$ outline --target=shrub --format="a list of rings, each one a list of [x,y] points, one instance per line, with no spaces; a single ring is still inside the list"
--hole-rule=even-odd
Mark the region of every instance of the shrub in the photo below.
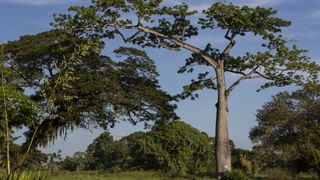
[[[287,171],[283,169],[277,168],[272,168],[274,169],[269,169],[267,172],[267,179],[270,180],[291,180],[295,178]]]
[[[236,169],[234,170],[233,170],[229,172],[227,172],[226,176],[226,180],[250,180],[250,178],[245,175],[242,171]]]
[[[146,133],[137,140],[137,142],[133,148],[133,157],[138,164],[142,165],[144,169],[162,170],[170,174],[184,175],[189,174],[199,174],[206,173],[212,166],[213,159],[211,153],[212,151],[209,137],[205,134],[185,123],[180,121],[176,121],[174,122],[156,127],[151,131]]]

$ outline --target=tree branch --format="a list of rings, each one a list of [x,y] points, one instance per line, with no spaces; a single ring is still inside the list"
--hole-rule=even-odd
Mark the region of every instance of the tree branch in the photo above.
[[[229,43],[223,51],[220,57],[221,59],[225,56],[229,54],[231,50],[234,46],[236,42],[234,39],[234,37],[237,35],[234,33],[233,32],[231,36],[229,35],[230,33],[230,29],[228,29],[225,35],[225,38],[230,41]]]
[[[256,72],[256,70],[260,67],[258,66],[255,68],[247,74],[246,74],[233,83],[226,91],[226,96],[229,96],[230,94],[237,85],[239,85],[240,82],[246,79],[250,79],[252,78],[251,75]]]
[[[114,27],[116,31],[120,36],[125,43],[130,42],[136,38],[142,31],[140,31],[140,30],[135,33],[131,36],[127,38],[125,38],[125,37],[117,27]]]
[[[207,62],[215,68],[217,68],[217,64],[215,60],[211,57],[210,56],[203,53],[202,50],[194,46],[187,43],[183,42],[182,41],[175,38],[172,38],[168,36],[153,30],[143,26],[138,26],[138,29],[146,33],[152,34],[159,37],[167,39],[172,42],[174,43],[181,48],[183,48],[190,51],[194,53],[200,54]]]
[[[259,75],[261,77],[268,80],[274,80],[274,78],[270,77],[267,76],[257,71],[254,72]]]
[[[138,23],[137,25],[128,25],[122,26],[115,23],[108,23],[103,27],[107,27],[109,26],[115,28],[122,37],[122,38],[126,43],[126,40],[117,28],[130,29],[137,29],[142,32],[152,34],[159,37],[164,38],[174,43],[181,48],[183,48],[190,51],[194,53],[200,54],[205,60],[206,61],[215,68],[217,68],[217,64],[215,60],[213,58],[206,54],[204,54],[202,50],[196,47],[182,41],[175,38],[170,37],[167,35],[165,35],[142,25]]]
[[[237,71],[228,69],[225,69],[226,72],[232,72],[230,73],[240,74],[245,76],[246,74],[245,73],[241,71]]]
[[[202,58],[215,68],[217,68],[218,64],[217,63],[213,58],[206,54],[204,54],[202,50],[196,47],[182,41],[175,38],[173,38],[153,30],[147,27],[141,25],[139,21],[138,24],[134,25],[119,25],[116,23],[106,23],[102,28],[108,27],[109,26],[115,28],[118,33],[124,41],[125,42],[127,42],[127,39],[123,37],[125,36],[118,30],[118,28],[129,29],[137,29],[141,32],[143,32],[155,35],[156,36],[167,39],[172,42],[174,43],[181,48],[183,48],[194,53],[200,54]]]
[[[173,38],[153,30],[147,27],[141,25],[139,21],[136,25],[120,25],[116,23],[107,23],[101,28],[105,28],[109,26],[115,28],[118,33],[124,41],[125,42],[127,42],[127,39],[123,37],[125,36],[118,30],[118,28],[129,29],[138,29],[139,31],[155,35],[156,36],[167,39],[172,42],[174,43],[181,48],[183,48],[194,53],[200,54],[205,61],[206,61],[215,68],[218,66],[216,62],[213,58],[206,54],[204,54],[202,50],[196,47],[182,41],[175,38]]]
[[[15,69],[13,65],[11,65],[11,70],[12,70],[16,73],[28,84],[34,86],[39,86],[39,83],[35,83],[31,81],[21,73],[17,70]]]

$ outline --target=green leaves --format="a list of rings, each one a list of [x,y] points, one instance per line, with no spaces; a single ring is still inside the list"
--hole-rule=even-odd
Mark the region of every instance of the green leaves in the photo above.
[[[192,79],[190,84],[183,87],[183,92],[177,95],[177,98],[181,99],[185,99],[190,97],[193,101],[194,100],[199,97],[197,93],[194,92],[201,90],[205,88],[209,89],[213,89],[213,90],[217,89],[216,85],[214,82],[215,79],[210,77],[207,76],[209,76],[209,72],[204,72],[206,73],[199,73],[198,76],[198,80]]]
[[[19,85],[28,88],[33,88],[34,92],[31,96],[41,108],[41,112],[37,120],[41,122],[38,134],[36,140],[46,143],[59,135],[65,134],[67,130],[71,130],[75,127],[84,127],[99,126],[104,128],[113,127],[117,121],[121,120],[128,121],[134,124],[141,122],[145,123],[146,127],[152,122],[160,120],[166,120],[170,121],[177,118],[174,111],[176,107],[172,102],[174,99],[160,88],[157,78],[158,74],[154,63],[145,52],[134,48],[121,47],[115,51],[116,55],[120,58],[117,62],[108,57],[99,55],[104,44],[99,40],[87,39],[75,36],[60,30],[56,30],[38,34],[34,36],[25,36],[17,41],[9,42],[6,46],[6,60],[10,66],[17,74]],[[26,136],[31,137],[34,126]]]
[[[169,16],[171,16],[169,18],[165,18],[161,19],[158,20],[159,24],[158,28],[153,28],[157,31],[167,35],[170,37],[172,37],[183,40],[184,41],[190,37],[198,35],[198,28],[193,25],[192,26],[191,20],[188,19],[189,16],[193,16],[198,12],[194,11],[189,11],[189,8],[187,4],[183,3],[184,4],[174,6],[172,7],[162,7],[160,15]],[[171,22],[167,19],[172,19],[173,17],[173,22]]]
[[[150,120],[164,120],[166,121],[176,119],[176,115],[172,111],[177,107],[169,103],[174,99],[169,95],[160,89],[160,87],[156,78],[158,75],[155,68],[154,62],[148,57],[144,51],[139,50],[132,48],[128,48],[122,47],[114,51],[119,55],[127,55],[128,57],[123,61],[118,63],[118,77],[117,82],[119,82],[121,95],[124,99],[119,99],[114,104],[116,109],[121,108],[119,109],[125,110],[125,114],[131,123],[135,124],[142,121],[146,122]]]
[[[139,162],[143,163],[146,169],[160,169],[177,174],[195,173],[194,174],[205,172],[207,171],[213,161],[212,160],[211,147],[210,140],[206,134],[200,132],[189,125],[179,121],[175,121],[168,124],[164,124],[157,126],[151,131],[146,133],[140,137],[133,148],[135,150],[134,157]]]
[[[262,108],[258,110],[257,117],[258,125],[250,130],[250,138],[256,145],[255,150],[258,155],[263,157],[260,161],[266,165],[263,166],[274,167],[286,167],[298,171],[306,171],[312,169],[316,170],[319,174],[319,154],[315,153],[320,149],[320,144],[318,139],[319,135],[320,121],[320,113],[319,115],[320,101],[319,96],[312,92],[307,90],[300,90],[292,93],[284,92],[280,93],[273,97],[271,101],[266,103]]]
[[[0,70],[3,74],[3,79],[1,82],[1,86],[4,92],[0,93],[0,97],[2,100],[5,99],[6,103],[6,109],[8,117],[9,124],[9,128],[12,129],[13,127],[20,128],[24,125],[27,126],[31,125],[33,123],[37,123],[35,119],[38,108],[37,104],[24,94],[24,90],[19,85],[19,81],[17,78],[16,74],[3,63],[0,66]],[[4,131],[4,125],[5,121],[3,116],[5,108],[3,101],[1,101],[0,106],[1,121],[0,124],[0,135],[1,137]],[[4,53],[1,48],[0,56],[0,60],[4,63]]]
[[[166,7],[161,5],[162,0],[153,1],[149,0],[94,0],[92,6],[86,7],[73,6],[68,9],[73,12],[74,15],[66,14],[55,14],[55,23],[51,23],[55,28],[62,29],[78,36],[84,36],[93,39],[105,38],[112,39],[118,36],[129,42],[143,46],[176,48],[176,46],[163,38],[147,33],[135,33],[132,37],[127,40],[124,36],[123,29],[136,29],[140,27],[149,27],[171,38],[176,38],[184,41],[193,36],[198,34],[196,26],[191,24],[190,16],[196,14],[196,11],[189,11],[186,4],[177,5],[173,7]],[[164,18],[158,18],[160,14]]]
[[[280,33],[282,29],[289,26],[290,22],[277,17],[277,11],[270,8],[255,7],[255,8],[244,6],[240,7],[232,4],[216,3],[203,12],[204,17],[200,17],[197,24],[191,21],[197,11],[190,11],[188,5],[184,3],[173,6],[162,6],[161,0],[154,1],[146,0],[95,0],[91,6],[87,7],[71,7],[70,10],[74,11],[74,15],[62,15],[57,16],[56,23],[56,28],[66,29],[77,36],[86,37],[92,40],[104,38],[112,39],[119,36],[123,39],[125,43],[132,43],[144,47],[163,47],[172,50],[178,50],[184,48],[192,52],[192,57],[188,58],[185,65],[179,69],[179,73],[188,72],[193,72],[195,65],[203,65],[212,67],[216,69],[221,68],[228,72],[242,75],[241,79],[234,82],[230,87],[230,93],[237,84],[246,79],[263,78],[269,81],[261,86],[261,89],[274,86],[283,86],[291,84],[308,87],[315,89],[313,85],[318,83],[318,79],[319,66],[308,59],[305,54],[305,51],[298,49],[295,45],[291,48],[287,47],[287,43]],[[204,29],[213,29],[218,28],[226,31],[225,37],[230,43],[223,49],[219,49],[212,47],[209,40],[206,47],[202,49],[196,47],[191,44],[185,43],[188,39],[198,35],[198,30],[199,24]],[[236,37],[243,36],[252,33],[257,36],[261,36],[262,47],[266,49],[255,54],[250,52],[241,56],[233,56],[230,54],[231,50],[236,44]],[[197,80],[193,80],[189,86],[185,86],[185,92],[189,97],[191,92],[204,88],[209,88],[214,89],[213,77],[202,78],[203,71]],[[131,31],[133,32],[131,36],[126,37]]]
[[[168,123],[163,121],[155,126],[151,131],[145,133],[143,132],[137,132],[129,135],[119,140],[115,141],[107,130],[97,138],[88,146],[85,157],[87,161],[87,167],[85,168],[92,170],[103,169],[108,170],[118,168],[122,170],[138,169],[153,170],[158,170],[182,175],[187,173],[196,174],[200,174],[208,172],[209,168],[213,166],[212,143],[209,137],[205,134],[185,123],[180,121],[176,121]]]
[[[230,30],[233,35],[239,35],[243,36],[247,33],[251,33],[262,36],[265,39],[269,39],[273,37],[273,34],[280,32],[282,27],[286,27],[290,25],[290,22],[283,20],[274,16],[278,12],[270,8],[265,8],[259,7],[253,8],[246,6],[241,7],[230,4],[215,3],[207,10],[202,11],[207,16],[204,18],[200,18],[199,23],[203,29],[211,28],[209,29],[218,28]]]

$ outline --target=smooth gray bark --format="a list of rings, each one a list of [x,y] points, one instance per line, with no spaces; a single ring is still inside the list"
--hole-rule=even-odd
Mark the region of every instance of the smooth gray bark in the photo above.
[[[227,100],[228,98],[226,90],[226,85],[224,71],[223,67],[223,63],[221,60],[216,70],[218,90],[218,101],[216,105],[217,110],[216,117],[216,130],[215,141],[216,165],[216,169],[218,177],[218,179],[223,179],[225,176],[227,171],[231,171],[231,154],[229,142],[228,131],[228,105]]]

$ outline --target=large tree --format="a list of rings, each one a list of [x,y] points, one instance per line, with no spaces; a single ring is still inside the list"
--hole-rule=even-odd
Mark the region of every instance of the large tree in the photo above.
[[[260,163],[261,168],[272,167],[284,167],[292,169],[296,171],[308,171],[312,169],[316,171],[320,174],[320,102],[320,96],[307,90],[300,90],[292,93],[282,92],[274,96],[271,101],[266,103],[262,108],[258,110],[257,117],[258,125],[250,130],[250,139],[255,143],[254,150],[257,155],[257,159]]]
[[[0,60],[1,62],[0,66],[1,76],[0,111],[1,114],[0,119],[0,148],[1,146],[0,155],[0,164],[6,160],[6,167],[8,177],[11,173],[11,164],[10,153],[12,152],[11,147],[13,143],[12,132],[14,128],[20,128],[23,126],[27,126],[31,124],[33,120],[36,116],[37,109],[37,104],[24,94],[23,90],[19,84],[19,79],[6,65],[4,59],[4,55],[3,46],[1,43],[0,48]]]
[[[160,88],[157,78],[158,74],[153,61],[143,51],[132,48],[122,47],[115,50],[115,54],[120,57],[117,62],[106,56],[100,54],[104,44],[100,41],[92,41],[77,37],[55,30],[34,35],[22,36],[19,40],[7,42],[5,46],[5,58],[7,68],[12,70],[17,78],[19,86],[31,94],[30,97],[41,107],[40,111],[28,126],[30,130],[26,132],[27,140],[24,146],[29,146],[31,141],[32,146],[45,145],[67,131],[76,127],[83,127],[87,128],[99,126],[105,128],[114,126],[116,122],[123,120],[135,124],[143,121],[147,126],[158,120],[172,120],[176,118],[174,111],[175,105],[170,101],[175,100]]]
[[[201,16],[193,16],[198,12],[189,10],[188,5],[184,3],[179,5],[168,7],[162,4],[163,0],[92,0],[92,4],[88,7],[73,6],[69,8],[72,14],[56,14],[54,26],[79,36],[93,39],[107,38],[112,39],[118,36],[126,42],[134,43],[143,47],[162,47],[172,50],[187,50],[193,55],[186,60],[186,65],[181,68],[179,72],[192,72],[194,65],[210,66],[215,73],[204,72],[200,73],[197,80],[192,80],[191,84],[185,87],[181,97],[194,97],[193,91],[206,88],[218,90],[216,122],[216,139],[217,171],[220,178],[226,171],[231,170],[231,157],[228,142],[228,99],[232,91],[244,80],[262,78],[266,80],[261,89],[274,86],[283,86],[293,84],[306,86],[310,89],[314,88],[312,81],[318,81],[319,66],[303,54],[307,51],[300,49],[296,46],[288,47],[287,43],[281,35],[282,28],[290,26],[290,22],[277,17],[277,12],[270,8],[258,7],[254,8],[246,6],[240,7],[232,4],[216,3],[202,12]],[[224,48],[220,49],[211,44],[215,39],[207,38],[207,45],[203,47],[197,47],[190,43],[189,39],[203,32],[199,28],[209,31],[225,32],[224,36],[228,43]],[[239,56],[232,54],[231,50],[235,47],[237,40],[248,36],[253,34],[257,40],[261,40],[261,47],[259,52],[252,51]],[[237,74],[239,78],[227,85],[225,72]],[[194,23],[197,18],[199,23]]]
[[[212,155],[210,138],[204,133],[181,121],[175,121],[170,123],[165,123],[154,127],[151,131],[146,133],[138,138],[136,143],[133,147],[133,155],[132,155],[136,162],[146,169],[162,170],[173,173],[185,175],[186,173],[195,174],[207,173],[210,168],[214,166],[213,159],[213,153]]]

